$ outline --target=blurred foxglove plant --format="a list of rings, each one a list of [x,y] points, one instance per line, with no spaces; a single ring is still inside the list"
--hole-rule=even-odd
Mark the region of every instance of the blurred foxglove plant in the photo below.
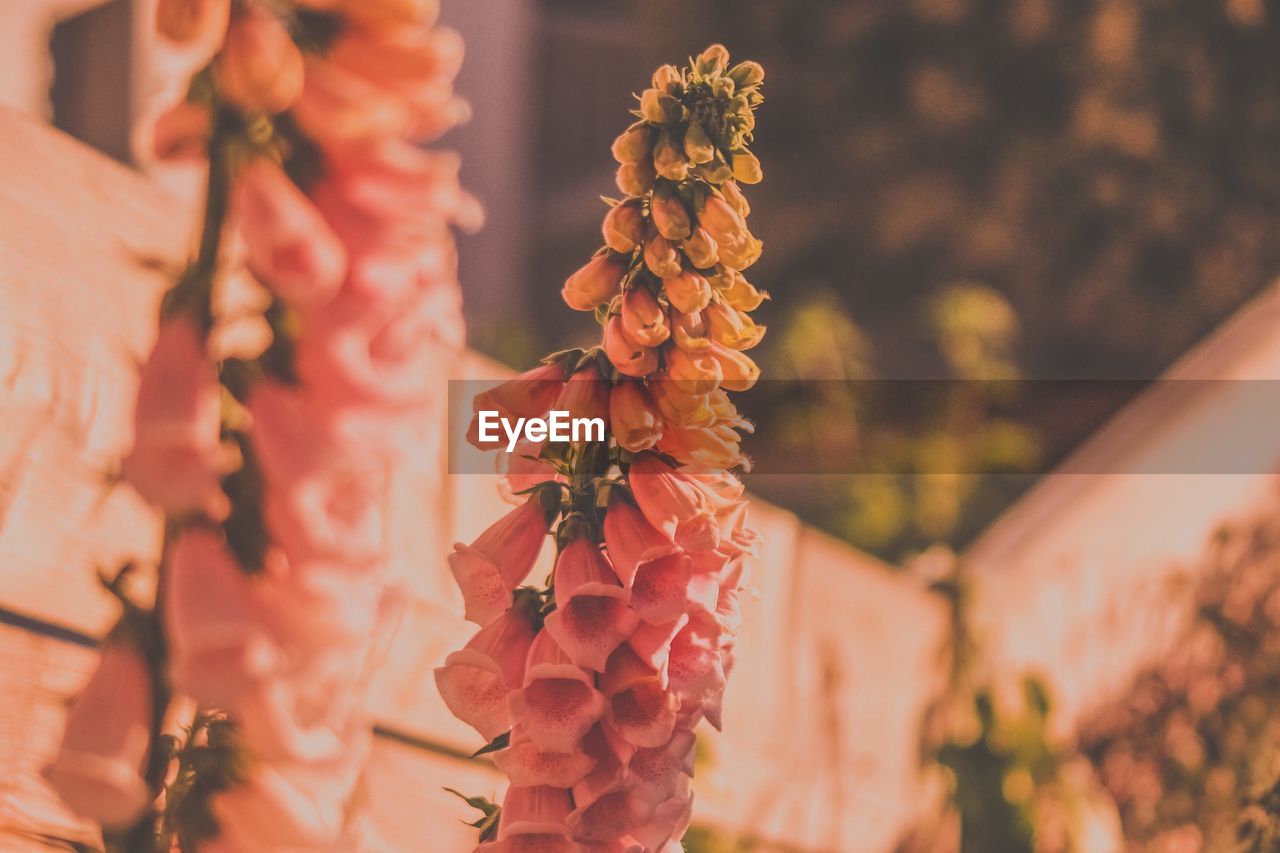
[[[206,201],[198,251],[161,302],[159,337],[141,372],[133,448],[122,464],[123,479],[167,517],[155,605],[143,608],[112,586],[125,604],[125,618],[112,634],[98,672],[71,710],[61,752],[45,774],[75,811],[102,824],[110,850],[359,850],[368,846],[352,800],[372,736],[361,703],[365,685],[395,626],[401,596],[386,579],[388,486],[391,473],[415,451],[424,414],[444,406],[439,370],[462,346],[452,227],[478,225],[478,207],[458,186],[456,158],[419,148],[466,116],[451,87],[463,50],[457,34],[436,26],[433,0],[159,0],[156,23],[161,37],[199,57],[185,100],[159,117],[152,135],[156,156],[207,159]],[[245,264],[257,284],[256,343],[228,344],[239,313],[228,310],[223,285],[232,234],[242,242]],[[175,695],[194,700],[200,710],[180,750],[163,733]]]

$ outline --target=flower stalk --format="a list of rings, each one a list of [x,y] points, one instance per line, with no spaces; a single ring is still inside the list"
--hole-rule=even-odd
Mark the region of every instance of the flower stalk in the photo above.
[[[732,472],[750,464],[740,450],[740,432],[749,429],[726,392],[749,390],[760,373],[746,353],[765,333],[748,315],[766,297],[741,276],[762,251],[746,220],[750,210],[739,186],[762,178],[758,160],[749,151],[764,71],[754,62],[730,66],[727,50],[715,44],[680,69],[665,65],[654,74],[630,125],[613,143],[621,200],[607,200],[602,248],[566,281],[561,296],[571,309],[593,312],[603,329],[601,346],[552,354],[539,367],[476,397],[470,440],[481,449],[494,449],[478,438],[480,411],[500,410],[505,417],[543,418],[550,409],[601,415],[608,426],[604,439],[541,445],[509,485],[523,500],[548,499],[537,529],[555,538],[555,567],[544,588],[523,585],[543,543],[529,537],[486,552],[488,571],[465,570],[456,554],[450,564],[479,633],[436,671],[437,685],[450,709],[489,742],[477,754],[489,754],[512,781],[501,806],[477,797],[466,801],[481,811],[477,851],[618,849],[651,853],[676,850],[691,818],[695,730],[702,722],[720,728],[722,698],[739,628],[738,600],[748,560],[758,552],[758,535],[747,526],[742,484]],[[529,599],[544,602],[531,635],[520,614]],[[459,554],[491,544],[504,519]]]

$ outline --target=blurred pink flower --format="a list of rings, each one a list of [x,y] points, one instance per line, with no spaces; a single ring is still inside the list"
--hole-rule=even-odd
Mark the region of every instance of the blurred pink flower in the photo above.
[[[246,693],[261,683],[277,666],[279,649],[262,621],[253,582],[232,559],[219,535],[209,529],[193,528],[183,533],[171,551],[163,611],[169,647],[170,676],[176,688],[202,703],[216,707],[234,707]]]
[[[293,112],[307,135],[329,148],[372,140],[398,138],[420,141],[436,137],[469,117],[467,105],[452,94],[451,82],[461,62],[463,47],[460,37],[452,30],[402,26],[393,30],[360,28],[348,29],[332,46],[326,58],[312,57],[307,60],[305,86]]]
[[[235,207],[247,251],[248,266],[255,277],[280,297],[297,306],[315,307],[328,302],[336,293],[346,275],[346,249],[307,197],[275,163],[263,157],[253,159],[240,173],[235,192]]]
[[[293,105],[303,90],[304,66],[302,54],[277,16],[263,7],[249,6],[232,17],[223,46],[215,59],[213,67],[219,96],[249,112],[281,113]]]
[[[220,441],[220,391],[214,362],[206,355],[203,339],[193,320],[178,315],[163,322],[151,354],[142,368],[135,410],[134,446],[122,462],[122,474],[140,495],[170,516],[201,512],[217,520],[226,514],[228,505],[219,482],[227,467],[228,457]]]
[[[349,743],[347,751],[334,761],[299,764],[281,764],[255,763],[248,782],[215,795],[212,800],[212,810],[222,834],[209,846],[217,853],[256,853],[269,850],[336,850],[343,831],[347,804],[368,752],[368,735]]]
[[[156,29],[160,35],[178,44],[200,43],[205,44],[220,42],[225,34],[230,15],[231,0],[158,0],[156,7]]]
[[[266,482],[265,515],[273,536],[294,565],[312,561],[336,563],[357,571],[374,572],[382,567],[385,557],[385,530],[390,472],[387,457],[376,448],[365,447],[356,452],[346,449],[335,438],[332,428],[316,415],[307,396],[310,387],[301,390],[262,380],[253,389],[247,406],[253,419],[252,439]]]
[[[135,648],[122,641],[109,641],[93,675],[75,700],[67,716],[59,752],[42,773],[60,797],[77,814],[116,829],[134,822],[152,799],[141,773],[149,751],[152,717],[152,686],[147,667]]]

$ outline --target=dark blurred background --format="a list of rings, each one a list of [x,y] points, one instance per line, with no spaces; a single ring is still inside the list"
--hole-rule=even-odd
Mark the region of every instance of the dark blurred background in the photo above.
[[[750,189],[754,231],[765,240],[765,256],[747,276],[776,297],[756,315],[771,328],[757,353],[767,378],[1152,378],[1273,278],[1280,265],[1280,4],[1258,0],[811,0],[698,0],[486,2],[445,4],[446,14],[467,34],[470,54],[460,87],[476,108],[475,121],[451,140],[466,153],[466,178],[491,210],[490,227],[463,246],[472,345],[515,368],[527,366],[548,349],[595,341],[597,328],[559,303],[560,283],[599,245],[600,195],[612,193],[611,142],[652,70],[721,40],[735,57],[761,60],[769,73],[754,147],[765,165],[765,183]],[[742,398],[761,429],[748,443],[757,456],[797,453],[863,454],[873,469],[901,475],[816,478],[757,477],[750,486],[865,549],[897,560],[936,540],[961,546],[1034,479],[1027,474],[1060,457],[1130,395],[1135,384],[1100,382],[1073,404],[1018,421],[995,417],[980,384],[964,384],[945,405],[951,430],[911,438],[858,416],[865,402],[839,383],[774,383]],[[938,458],[961,458],[992,473],[982,477],[951,475]]]

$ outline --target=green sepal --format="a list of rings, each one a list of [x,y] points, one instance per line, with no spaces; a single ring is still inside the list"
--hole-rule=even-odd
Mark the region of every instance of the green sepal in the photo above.
[[[507,731],[497,736],[487,744],[471,754],[471,758],[476,758],[505,749],[510,745],[511,732]]]
[[[495,837],[500,819],[501,807],[484,797],[469,797],[454,789],[445,786],[444,790],[460,798],[470,806],[481,811],[483,816],[474,822],[462,822],[479,830],[479,841],[482,843]]]

